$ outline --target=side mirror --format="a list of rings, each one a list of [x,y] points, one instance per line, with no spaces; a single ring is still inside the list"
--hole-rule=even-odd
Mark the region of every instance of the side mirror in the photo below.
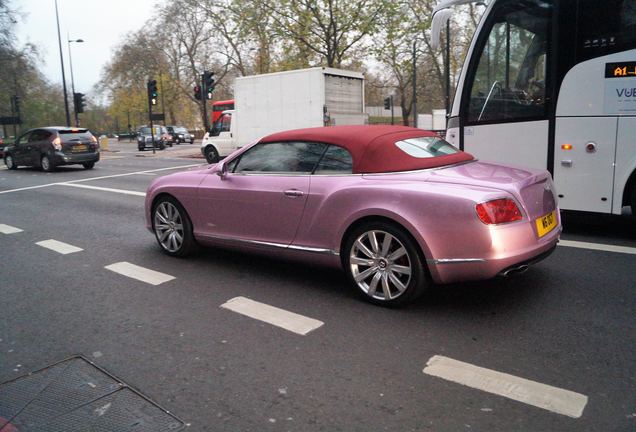
[[[226,162],[224,161],[220,161],[217,166],[216,173],[219,177],[223,178],[226,177],[228,171]]]

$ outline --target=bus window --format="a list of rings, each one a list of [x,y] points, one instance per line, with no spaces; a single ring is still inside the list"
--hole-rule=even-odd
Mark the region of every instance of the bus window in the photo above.
[[[515,121],[545,118],[547,114],[546,99],[546,53],[550,52],[549,47],[550,23],[552,12],[552,2],[545,0],[526,0],[522,1],[502,1],[491,23],[488,38],[484,40],[470,95],[468,114],[468,124],[497,121]]]

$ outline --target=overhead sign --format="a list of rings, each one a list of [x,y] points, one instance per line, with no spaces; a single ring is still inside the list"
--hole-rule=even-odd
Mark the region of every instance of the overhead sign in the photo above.
[[[636,62],[617,62],[613,63],[607,63],[605,69],[605,84],[604,107],[604,114],[609,115],[632,115],[636,113]]]

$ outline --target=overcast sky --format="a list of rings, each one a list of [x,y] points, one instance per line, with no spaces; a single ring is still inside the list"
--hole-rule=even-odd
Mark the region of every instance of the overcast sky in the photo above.
[[[83,39],[85,43],[71,43],[75,88],[77,92],[88,93],[98,81],[103,67],[109,60],[116,46],[122,41],[125,34],[138,29],[151,15],[153,6],[158,0],[58,0],[58,7],[67,86],[70,94],[71,82],[68,54],[68,39]],[[50,81],[61,84],[62,80],[59,49],[55,16],[55,0],[13,0],[11,4],[22,13],[15,30],[20,44],[31,42],[37,45],[42,53],[43,64],[40,64],[40,69]]]

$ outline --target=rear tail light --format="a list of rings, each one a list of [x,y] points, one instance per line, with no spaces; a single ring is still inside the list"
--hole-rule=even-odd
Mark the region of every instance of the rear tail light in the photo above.
[[[60,137],[56,137],[52,142],[53,145],[56,150],[62,150],[62,141]]]
[[[522,215],[516,203],[511,199],[499,199],[479,204],[476,207],[476,211],[479,218],[482,222],[489,225],[494,224],[499,224],[516,221],[522,219]]]

